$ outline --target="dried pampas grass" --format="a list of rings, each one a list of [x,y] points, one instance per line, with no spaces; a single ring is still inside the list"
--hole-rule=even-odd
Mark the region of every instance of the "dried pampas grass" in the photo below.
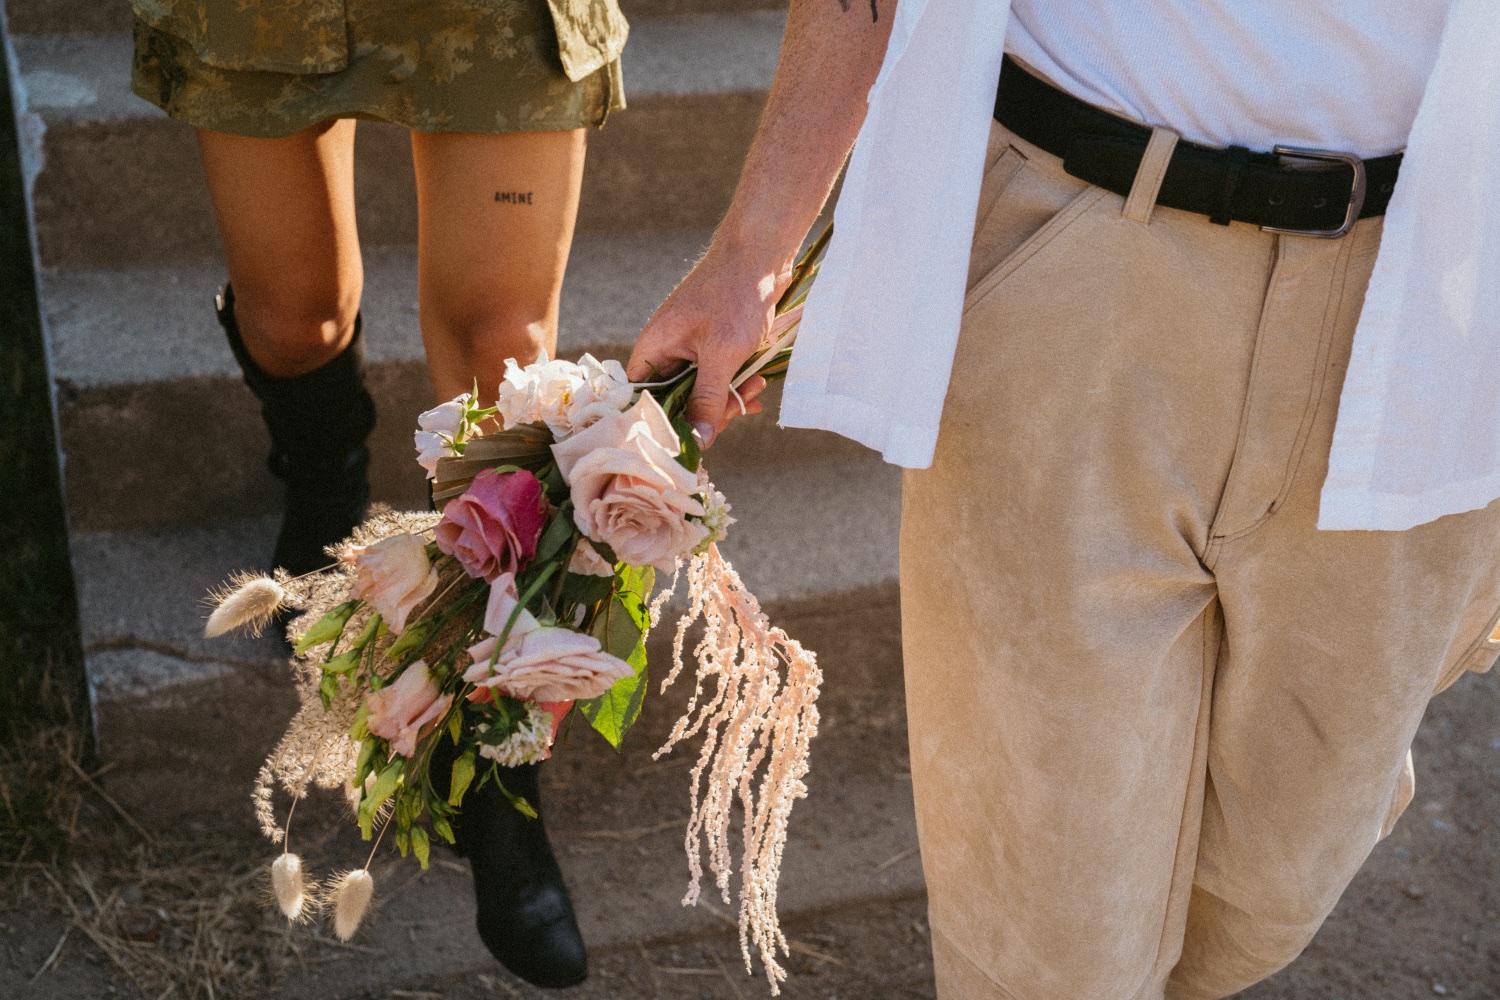
[[[210,597],[216,605],[206,622],[204,632],[206,637],[213,638],[241,628],[253,635],[259,635],[283,605],[286,595],[281,582],[263,575],[240,573],[233,577],[225,587]]]
[[[698,664],[695,690],[684,713],[656,758],[701,732],[705,741],[692,775],[691,814],[685,840],[692,879],[683,905],[697,903],[702,875],[701,852],[705,850],[724,902],[729,903],[729,883],[733,867],[730,840],[733,804],[737,798],[745,815],[739,914],[740,945],[748,972],[752,967],[751,946],[758,950],[773,996],[787,975],[775,952],[790,953],[776,914],[778,880],[791,809],[796,799],[805,798],[810,740],[817,734],[817,703],[822,677],[814,655],[771,623],[728,562],[713,544],[688,566],[689,611],[679,620],[674,648],[675,663],[661,690],[673,683],[683,668],[683,648],[688,627],[702,617],[706,632],[694,651]],[[715,690],[706,696],[705,685],[713,677]],[[665,595],[652,608],[658,612]]]
[[[330,887],[325,905],[330,907],[334,915],[334,931],[339,940],[347,942],[353,937],[365,916],[373,899],[374,886],[373,879],[368,869],[362,868],[338,875]]]

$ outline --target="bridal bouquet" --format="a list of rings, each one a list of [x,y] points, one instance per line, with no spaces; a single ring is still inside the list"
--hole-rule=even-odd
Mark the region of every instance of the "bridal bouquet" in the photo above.
[[[777,884],[791,806],[803,796],[821,676],[813,655],[771,623],[717,547],[734,522],[727,500],[712,486],[685,415],[694,369],[660,382],[631,384],[619,363],[585,356],[576,363],[544,358],[523,368],[510,361],[492,408],[465,394],[421,415],[415,443],[431,482],[436,513],[399,513],[379,508],[346,542],[329,549],[332,565],[306,576],[246,576],[230,582],[207,623],[208,635],[262,626],[286,608],[299,612],[289,630],[302,705],[261,770],[253,797],[261,829],[284,849],[272,866],[273,895],[291,920],[327,904],[339,938],[353,936],[374,894],[367,866],[337,876],[320,889],[288,844],[291,815],[310,787],[343,790],[372,857],[384,837],[426,867],[433,838],[453,842],[452,822],[470,788],[505,780],[501,768],[545,759],[564,717],[574,711],[617,748],[639,714],[649,681],[644,642],[686,567],[689,606],[677,623],[673,665],[661,685],[664,691],[681,673],[687,630],[701,619],[695,693],[658,756],[691,737],[704,739],[690,778],[691,811],[685,838],[691,878],[684,905],[698,901],[703,853],[727,904],[733,865],[730,837],[734,802],[743,810],[739,928],[747,971],[756,948],[774,993],[785,974],[776,957],[788,951],[776,917]],[[804,256],[779,307],[771,343],[747,363],[736,380],[783,375],[806,294],[826,245],[826,234]],[[276,816],[273,792],[279,784],[292,801],[284,824]],[[516,809],[535,817],[533,805],[505,790]],[[672,585],[652,599],[658,574],[671,576]],[[437,776],[435,758],[453,762]]]

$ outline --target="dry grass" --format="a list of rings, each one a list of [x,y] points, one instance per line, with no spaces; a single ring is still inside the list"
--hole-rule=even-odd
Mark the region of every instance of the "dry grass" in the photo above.
[[[0,886],[0,909],[34,908],[39,900],[68,918],[71,939],[84,941],[146,997],[207,998],[260,996],[272,991],[289,971],[362,946],[341,944],[316,925],[290,926],[269,903],[269,869],[272,858],[261,841],[218,836],[208,843],[141,835],[80,781],[74,789],[84,821],[78,824],[68,850],[52,860],[9,862],[10,874]]]
[[[84,729],[62,711],[60,720],[13,726],[9,739],[0,743],[0,913],[34,914],[40,904],[67,919],[67,931],[37,975],[43,974],[64,952],[82,945],[115,967],[144,997],[189,999],[257,996],[270,992],[289,970],[359,946],[342,945],[315,926],[289,926],[269,904],[269,864],[274,856],[249,830],[244,838],[216,836],[204,843],[147,829],[121,807],[94,781],[109,769],[86,770]]]

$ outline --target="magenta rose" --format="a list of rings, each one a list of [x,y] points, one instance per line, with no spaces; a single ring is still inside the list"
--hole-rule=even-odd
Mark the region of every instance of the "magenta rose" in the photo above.
[[[477,476],[466,492],[449,502],[434,530],[436,544],[441,551],[453,556],[470,576],[492,581],[504,573],[515,573],[534,556],[538,540],[547,520],[548,511],[541,484],[529,471],[503,473],[486,471]]]

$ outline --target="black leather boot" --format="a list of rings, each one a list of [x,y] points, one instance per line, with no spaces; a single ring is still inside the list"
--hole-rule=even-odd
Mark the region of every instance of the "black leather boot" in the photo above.
[[[272,442],[268,463],[272,473],[286,484],[284,515],[272,562],[295,576],[318,569],[331,562],[323,549],[346,538],[364,517],[369,500],[368,468],[370,455],[365,442],[375,423],[375,406],[363,380],[362,322],[357,316],[352,340],[338,356],[312,372],[288,378],[272,376],[260,368],[245,348],[235,316],[233,288],[227,285],[216,298],[216,313],[250,390],[259,399]]]
[[[464,797],[461,813],[453,822],[457,853],[470,861],[474,881],[478,932],[492,955],[512,973],[534,985],[546,988],[564,988],[582,983],[588,975],[586,951],[562,874],[551,848],[542,818],[530,819],[517,810],[492,781],[479,788],[471,787]],[[537,775],[539,764],[499,769],[506,790],[540,809]],[[445,796],[455,749],[445,738],[434,755],[431,771],[437,793]]]

